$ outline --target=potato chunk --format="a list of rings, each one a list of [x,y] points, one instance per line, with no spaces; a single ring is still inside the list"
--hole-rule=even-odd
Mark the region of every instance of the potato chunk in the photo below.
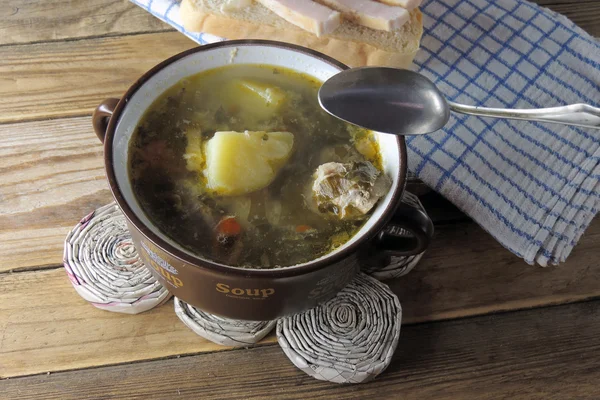
[[[377,149],[377,145],[371,137],[365,137],[355,141],[354,145],[358,152],[368,159],[366,160],[374,161],[377,157],[378,153]]]
[[[251,80],[241,80],[239,83],[240,87],[245,90],[254,95],[264,103],[264,105],[272,107],[276,109],[283,104],[286,98],[286,94],[279,88],[262,82]]]
[[[224,108],[228,116],[236,116],[252,125],[260,121],[267,120],[277,116],[278,112],[285,103],[287,99],[287,93],[279,87],[258,81],[246,79],[236,79],[225,84],[220,90],[217,96],[220,103]]]
[[[206,168],[205,172],[208,188],[223,196],[233,196],[249,193],[266,187],[274,180],[279,170],[289,158],[293,149],[294,137],[291,132],[268,132],[252,131],[240,132],[226,131],[224,132],[216,132],[213,138],[209,140],[206,146]]]

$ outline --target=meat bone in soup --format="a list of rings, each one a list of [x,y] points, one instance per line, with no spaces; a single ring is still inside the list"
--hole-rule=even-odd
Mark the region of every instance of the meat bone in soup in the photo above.
[[[390,189],[391,181],[382,171],[378,145],[372,133],[345,123],[325,113],[318,104],[317,93],[321,83],[309,76],[279,67],[252,65],[232,65],[201,73],[181,81],[169,89],[154,102],[140,122],[130,142],[129,172],[136,198],[147,216],[168,236],[197,255],[226,265],[254,268],[274,268],[304,263],[324,255],[347,242],[363,225],[376,203]]]

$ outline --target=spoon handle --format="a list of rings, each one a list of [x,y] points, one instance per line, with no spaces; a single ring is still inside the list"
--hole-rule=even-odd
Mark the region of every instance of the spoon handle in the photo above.
[[[479,107],[460,104],[448,101],[449,106],[451,110],[460,113],[487,117],[526,120],[547,122],[600,129],[600,109],[586,104],[575,104],[558,107],[535,109],[508,109]]]

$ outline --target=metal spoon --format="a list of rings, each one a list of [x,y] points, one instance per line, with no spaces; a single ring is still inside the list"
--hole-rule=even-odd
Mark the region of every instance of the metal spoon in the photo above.
[[[488,117],[548,122],[594,128],[600,129],[600,109],[586,104],[576,104],[559,107],[536,109],[510,109],[488,108],[465,105],[447,101],[444,96],[432,82],[421,74],[407,70],[382,67],[365,67],[346,70],[333,76],[323,84],[319,91],[319,100],[321,107],[334,116],[348,122],[374,131],[404,135],[419,135],[433,132],[445,126],[450,116],[450,110],[461,113]]]

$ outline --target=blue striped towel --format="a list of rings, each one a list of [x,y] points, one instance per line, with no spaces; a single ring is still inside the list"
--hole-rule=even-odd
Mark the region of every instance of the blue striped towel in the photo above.
[[[544,123],[487,119],[454,114],[445,128],[431,135],[408,138],[409,168],[419,178],[446,197],[471,217],[508,249],[531,264],[535,262],[543,266],[564,261],[598,211],[600,200],[600,131]],[[493,107],[520,108],[545,107],[584,102],[598,107],[600,100],[600,43],[563,16],[523,0],[424,0],[422,7],[425,29],[421,49],[415,61],[417,70],[431,79],[453,101]],[[186,32],[178,17],[178,0],[131,0],[199,43],[213,42],[221,39],[210,35]]]

